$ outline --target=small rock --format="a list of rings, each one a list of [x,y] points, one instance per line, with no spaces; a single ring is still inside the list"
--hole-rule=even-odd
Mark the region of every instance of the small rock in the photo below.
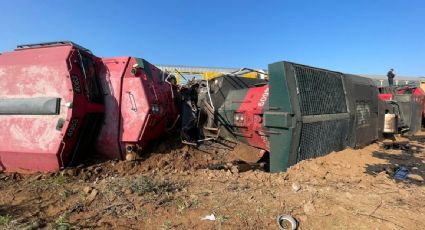
[[[215,175],[213,173],[209,173],[208,176],[209,181],[210,180],[215,178]]]
[[[363,183],[365,182],[361,182],[356,186],[361,189],[366,189],[367,187],[368,186]]]
[[[382,144],[385,145],[392,145],[393,144],[393,140],[387,139],[386,139],[382,141]]]
[[[162,160],[158,163],[158,167],[161,168],[163,168],[168,165],[168,162],[166,160]]]
[[[86,174],[84,174],[82,178],[85,182],[86,181],[90,179],[90,176]]]
[[[91,192],[92,190],[92,188],[88,186],[87,186],[83,188],[83,192],[87,194]]]
[[[388,166],[385,168],[385,171],[388,175],[393,176],[394,174],[394,167]]]
[[[319,183],[319,182],[316,178],[312,178],[311,180],[311,184],[314,185],[318,185]]]
[[[306,214],[313,213],[315,210],[315,208],[312,202],[310,202],[306,203],[303,207],[303,209]]]
[[[226,163],[225,167],[228,169],[229,169],[234,165],[231,163]]]
[[[38,180],[42,179],[43,175],[44,174],[40,174],[36,176],[35,176],[33,180]]]
[[[128,188],[124,190],[124,194],[129,195],[130,195],[134,192],[129,188]]]
[[[291,185],[293,191],[296,192],[298,192],[301,188],[300,184],[296,182],[292,183],[292,187]]]
[[[77,175],[77,173],[76,169],[71,168],[66,170],[66,174],[72,177],[73,177]]]
[[[185,145],[181,150],[182,153],[185,154],[189,152],[190,147],[187,145]]]
[[[231,168],[231,172],[235,174],[239,173],[239,170],[237,166],[232,166]]]
[[[89,202],[92,202],[96,197],[98,193],[98,190],[97,189],[93,189],[88,197]]]
[[[99,174],[102,170],[102,168],[100,167],[98,167],[94,169],[94,173],[97,174]]]
[[[232,174],[230,171],[226,171],[225,175],[228,177],[233,175]]]
[[[128,161],[132,161],[136,160],[136,153],[132,152],[131,153],[127,153],[126,156],[126,160]]]
[[[421,182],[425,181],[423,180],[425,179],[421,176],[417,174],[408,174],[407,178],[409,178],[409,179]]]

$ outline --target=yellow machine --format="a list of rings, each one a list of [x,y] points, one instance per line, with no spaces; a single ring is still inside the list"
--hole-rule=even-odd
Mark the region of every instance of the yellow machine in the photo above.
[[[209,80],[224,74],[234,74],[242,76],[248,78],[259,78],[263,79],[267,78],[267,74],[264,70],[258,69],[253,69],[245,68],[241,69],[233,68],[223,68],[201,67],[175,66],[169,65],[155,65],[159,68],[164,71],[166,71],[175,75],[178,83],[182,83],[193,78],[198,79]]]
[[[420,84],[419,85],[421,89],[425,92],[425,80],[420,80]]]

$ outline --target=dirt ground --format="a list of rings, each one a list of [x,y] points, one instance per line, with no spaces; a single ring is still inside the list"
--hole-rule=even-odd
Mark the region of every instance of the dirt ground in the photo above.
[[[0,228],[7,229],[277,229],[276,216],[283,214],[292,215],[299,223],[299,229],[425,229],[425,223],[425,149],[425,133],[421,133],[400,146],[390,144],[390,148],[384,148],[382,143],[375,143],[358,150],[349,149],[312,160],[306,160],[292,167],[285,173],[272,174],[253,168],[247,171],[248,165],[232,163],[237,157],[225,147],[215,144],[198,149],[181,145],[171,139],[154,147],[155,151],[133,162],[117,161],[90,160],[75,168],[69,168],[57,173],[28,175],[12,173],[0,173]],[[407,179],[398,181],[393,178],[394,171],[401,166],[408,168],[410,173]],[[201,220],[212,213],[216,220]]]

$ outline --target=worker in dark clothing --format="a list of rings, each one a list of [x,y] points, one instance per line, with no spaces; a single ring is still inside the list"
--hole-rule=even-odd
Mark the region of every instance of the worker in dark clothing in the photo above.
[[[389,86],[393,86],[393,80],[395,76],[394,71],[394,69],[390,69],[390,71],[388,71],[387,75]]]

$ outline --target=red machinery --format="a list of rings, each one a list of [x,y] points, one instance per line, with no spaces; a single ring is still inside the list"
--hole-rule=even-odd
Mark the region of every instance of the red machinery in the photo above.
[[[20,170],[41,171],[54,171],[71,164],[95,142],[96,151],[110,158],[123,159],[126,153],[134,153],[145,147],[150,141],[161,136],[166,130],[175,126],[179,117],[175,103],[175,87],[163,72],[145,60],[131,57],[107,58],[101,59],[95,56],[88,50],[71,42],[56,42],[20,46],[14,51],[0,55],[0,131],[0,170],[16,171]]]
[[[400,123],[401,124],[397,124],[409,133],[407,134],[413,134],[420,130],[424,114],[425,102],[424,97],[424,93],[421,88],[417,87],[406,86],[404,87],[383,87],[379,88],[380,92],[379,96],[381,100],[386,101],[391,101],[396,103],[399,111]]]
[[[416,131],[420,130],[421,125],[424,126],[425,114],[425,93],[420,87],[416,87],[407,86],[400,88],[398,91],[399,94],[403,94],[412,95],[413,101],[419,109],[415,110],[415,115],[414,113],[416,127]]]
[[[175,99],[174,86],[167,79],[168,75],[143,59],[131,57],[122,57],[118,58],[102,58],[104,64],[101,76],[101,79],[105,96],[105,121],[101,129],[96,145],[97,151],[110,158],[116,158],[123,159],[125,153],[136,152],[143,148],[152,140],[159,137],[165,132],[167,128],[171,128],[177,121],[177,111],[175,103]]]
[[[75,159],[77,153],[84,153],[83,149],[94,136],[95,128],[103,111],[103,99],[100,88],[98,75],[100,63],[100,59],[92,55],[90,51],[71,42],[55,42],[20,46],[14,51],[0,54],[0,131],[0,170],[11,170],[54,171],[67,165]]]

